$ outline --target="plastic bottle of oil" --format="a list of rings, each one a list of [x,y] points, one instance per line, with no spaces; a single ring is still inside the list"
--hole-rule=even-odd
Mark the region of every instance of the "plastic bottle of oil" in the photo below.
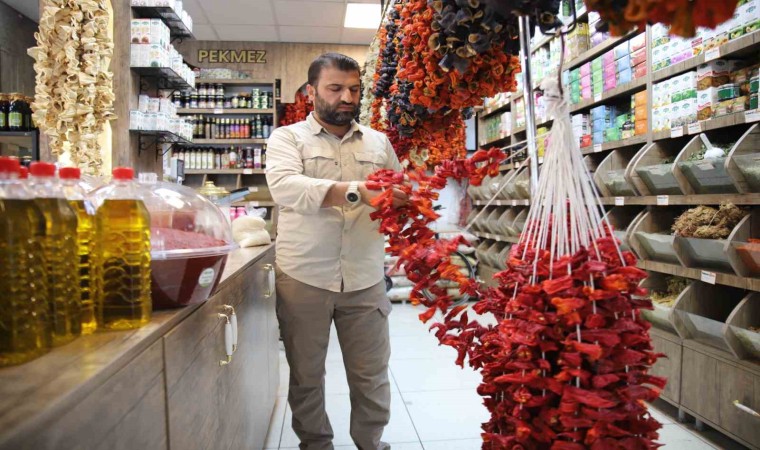
[[[0,156],[0,265],[4,274],[0,279],[0,359],[0,367],[23,363],[46,353],[51,348],[51,332],[48,319],[47,284],[46,267],[42,245],[45,234],[45,219],[30,193],[18,178],[19,160]]]
[[[150,321],[152,309],[150,282],[150,216],[141,199],[139,184],[133,181],[134,173],[131,168],[115,168],[112,173],[113,181],[93,192],[92,199],[96,207],[94,240],[96,309],[99,329],[123,330],[137,328],[145,325]]]
[[[91,262],[93,225],[95,211],[93,206],[87,197],[87,194],[80,184],[81,172],[79,168],[71,167],[59,169],[59,176],[64,196],[75,211],[78,219],[77,234],[80,291],[81,299],[81,320],[82,334],[91,334],[97,329],[97,323],[92,289]]]
[[[81,301],[79,285],[79,266],[73,262],[78,260],[77,230],[77,214],[64,197],[59,182],[55,177],[55,165],[43,162],[31,163],[29,186],[35,197],[35,201],[45,217],[46,231],[43,246],[47,266],[48,284],[48,299],[53,346],[63,345],[81,335]]]

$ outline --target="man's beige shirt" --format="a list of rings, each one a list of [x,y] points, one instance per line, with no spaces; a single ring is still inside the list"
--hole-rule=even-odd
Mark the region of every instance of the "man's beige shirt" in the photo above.
[[[378,231],[378,224],[369,217],[373,209],[363,204],[324,208],[321,205],[330,187],[340,181],[363,181],[374,171],[384,168],[400,171],[401,167],[390,142],[384,134],[353,122],[349,131],[342,139],[331,134],[321,126],[311,114],[306,121],[275,129],[269,139],[267,146],[267,180],[273,199],[280,207],[277,229],[276,260],[280,269],[289,276],[308,285],[335,292],[350,292],[371,287],[383,279],[384,238]]]

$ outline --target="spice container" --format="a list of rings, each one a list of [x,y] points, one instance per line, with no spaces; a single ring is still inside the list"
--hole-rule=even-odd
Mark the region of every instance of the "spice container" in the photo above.
[[[677,163],[679,168],[687,179],[694,190],[698,194],[736,193],[737,191],[725,167],[726,157],[719,158],[707,159],[696,161],[682,161]]]
[[[736,253],[747,272],[748,276],[755,277],[760,277],[760,242],[731,242],[732,247]]]
[[[739,304],[731,314],[727,320],[726,339],[737,357],[741,359],[760,360],[760,294],[756,293],[749,293]]]
[[[733,99],[740,96],[740,89],[738,85],[731,83],[722,85],[718,89],[718,100],[721,101]]]
[[[673,324],[670,319],[673,309],[678,299],[682,293],[689,285],[691,281],[686,279],[653,272],[649,277],[640,283],[641,288],[647,289],[653,305],[653,310],[640,309],[642,316],[656,327],[676,334],[677,332]]]
[[[499,234],[498,221],[501,215],[503,210],[499,208],[495,208],[489,213],[485,222],[486,229],[491,233]]]
[[[732,159],[745,179],[752,193],[753,192],[760,192],[760,153],[750,153],[752,154],[734,155]]]
[[[676,237],[683,252],[683,257],[684,261],[688,261],[688,266],[703,269],[714,270],[727,273],[734,273],[726,251],[727,244],[725,240]]]
[[[673,163],[661,164],[643,167],[636,167],[636,172],[650,191],[652,195],[681,195],[682,193],[675,177],[672,172],[673,168]]]
[[[633,187],[625,177],[626,169],[619,170],[608,171],[606,175],[601,175],[602,181],[613,196],[635,196],[636,193]]]
[[[728,317],[739,303],[744,295],[744,291],[726,286],[717,286],[695,281],[685,289],[674,308],[672,319],[679,336],[684,339],[691,339],[710,346],[729,352],[732,350],[724,337],[724,331]]]
[[[188,187],[170,183],[156,182],[156,174],[141,174],[140,183],[143,188],[143,200],[150,214],[151,242],[151,290],[154,309],[168,308],[204,302],[219,282],[229,252],[236,247],[232,238],[231,229],[221,210],[208,200]]]
[[[673,245],[675,236],[668,234],[637,231],[635,235],[638,239],[648,258],[646,259],[673,264],[680,264],[675,252]]]

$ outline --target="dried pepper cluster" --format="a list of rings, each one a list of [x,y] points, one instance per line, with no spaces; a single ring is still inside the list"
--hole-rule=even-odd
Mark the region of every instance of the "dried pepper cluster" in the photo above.
[[[314,108],[313,104],[305,93],[304,94],[302,89],[296,93],[294,103],[290,104],[285,104],[284,109],[284,114],[280,117],[279,126],[285,126],[305,120]]]
[[[719,24],[731,18],[737,5],[737,0],[718,1],[708,0],[675,0],[666,2],[658,0],[585,0],[589,9],[598,11],[603,20],[609,23],[611,32],[616,35],[621,35],[636,27],[643,29],[647,23],[663,23],[671,26],[671,33],[686,37],[693,37],[698,26],[714,28]]]

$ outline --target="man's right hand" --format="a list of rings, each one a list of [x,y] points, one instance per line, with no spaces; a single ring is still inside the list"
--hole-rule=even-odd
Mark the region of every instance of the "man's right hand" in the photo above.
[[[362,201],[366,204],[370,206],[373,199],[383,193],[383,191],[370,190],[366,188],[366,184],[363,182],[359,184],[359,189],[361,196]],[[405,192],[395,186],[393,189],[393,208],[398,208],[404,206],[408,203],[408,196]]]

